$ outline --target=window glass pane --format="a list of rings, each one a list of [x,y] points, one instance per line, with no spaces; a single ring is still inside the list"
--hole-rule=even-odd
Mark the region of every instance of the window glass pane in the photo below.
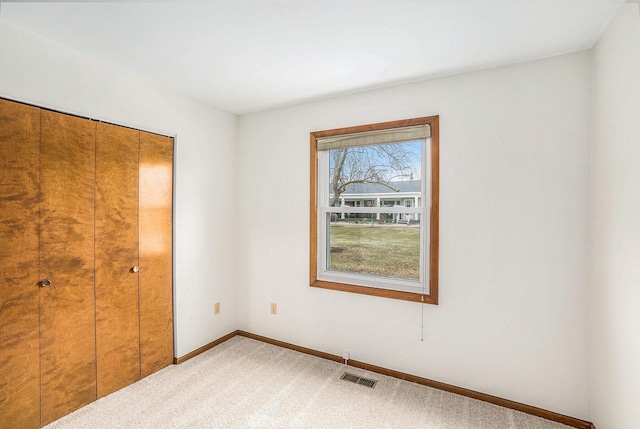
[[[369,146],[353,147],[329,150],[329,172],[328,176],[329,186],[328,200],[322,203],[335,207],[345,206],[358,207],[369,207],[401,205],[403,199],[408,198],[412,199],[420,195],[421,191],[422,141],[411,141],[407,142]]]
[[[328,226],[327,231],[327,270],[414,280],[420,280],[420,228],[419,223],[412,222],[400,223],[378,221],[369,214],[358,214],[366,217],[341,219],[339,214],[328,214],[327,222]],[[407,215],[399,214],[382,214],[385,216],[402,218]]]
[[[310,268],[311,286],[434,304],[438,303],[438,209],[439,183],[438,116],[429,116],[311,133],[311,233]],[[415,126],[425,126],[433,135],[407,135],[403,137],[381,138],[385,135],[400,136],[395,131]],[[363,133],[367,133],[367,139],[361,139]]]

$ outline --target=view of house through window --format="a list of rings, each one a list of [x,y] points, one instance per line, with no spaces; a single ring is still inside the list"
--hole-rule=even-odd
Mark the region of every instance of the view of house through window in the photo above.
[[[312,205],[316,207],[312,212],[311,285],[315,286],[424,302],[437,303],[437,256],[437,222],[432,226],[433,219],[437,219],[437,136],[432,135],[437,128],[437,116],[417,119],[312,133]]]
[[[333,207],[357,207],[380,208],[374,212],[356,213],[345,211],[328,213],[329,232],[327,236],[329,252],[327,258],[327,270],[338,271],[405,279],[420,280],[420,213],[402,213],[389,211],[388,208],[409,207],[421,207],[422,191],[422,141],[406,142],[329,150],[329,205]]]

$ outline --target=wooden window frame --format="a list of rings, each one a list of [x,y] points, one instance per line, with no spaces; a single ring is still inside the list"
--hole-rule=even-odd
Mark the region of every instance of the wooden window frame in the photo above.
[[[310,132],[310,286],[327,289],[389,298],[437,305],[439,292],[438,282],[439,268],[439,116],[431,116],[329,130]],[[431,175],[430,180],[431,188],[430,192],[431,202],[430,214],[429,255],[429,293],[416,293],[376,287],[361,286],[318,279],[318,219],[318,144],[317,139],[325,137],[414,126],[429,125],[431,129],[430,146]]]

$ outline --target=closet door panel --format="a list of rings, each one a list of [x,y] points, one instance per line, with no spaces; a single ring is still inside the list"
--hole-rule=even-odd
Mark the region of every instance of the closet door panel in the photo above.
[[[141,372],[144,377],[172,363],[173,354],[172,281],[172,194],[173,138],[142,132],[140,132],[140,161],[139,174],[140,186],[139,205],[140,227],[140,326]]]
[[[40,252],[41,276],[51,282],[49,286],[40,288],[40,319],[42,418],[43,426],[95,400],[96,388],[94,269],[94,204],[95,136],[96,122],[48,111],[42,111],[41,155],[41,213]]]
[[[39,321],[38,260],[39,172],[40,109],[0,99],[0,428],[38,428],[40,423],[39,354],[39,340],[38,333]]]
[[[138,274],[131,269],[139,264],[138,245],[138,160],[139,132],[131,129],[101,123],[97,125],[96,151],[96,291],[97,375],[98,397],[102,397],[140,379]]]

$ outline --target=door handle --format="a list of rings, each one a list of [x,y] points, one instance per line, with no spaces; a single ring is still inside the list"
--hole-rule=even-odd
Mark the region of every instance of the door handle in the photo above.
[[[139,266],[135,265],[129,270],[133,273],[135,273],[139,272]]]
[[[44,279],[40,281],[39,284],[40,287],[47,287],[51,285],[51,281],[47,279]]]

